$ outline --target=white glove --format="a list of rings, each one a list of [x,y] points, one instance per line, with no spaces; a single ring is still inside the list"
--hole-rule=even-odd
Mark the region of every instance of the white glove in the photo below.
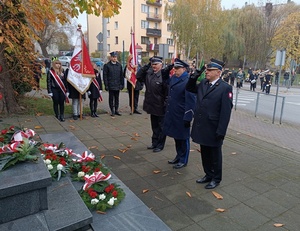
[[[69,97],[69,92],[68,93],[67,91],[66,96]]]
[[[86,94],[91,95],[91,92],[89,91],[86,92],[88,93]]]
[[[49,93],[47,94],[51,97],[53,97],[53,93]]]
[[[102,90],[100,90],[100,93],[102,93]]]

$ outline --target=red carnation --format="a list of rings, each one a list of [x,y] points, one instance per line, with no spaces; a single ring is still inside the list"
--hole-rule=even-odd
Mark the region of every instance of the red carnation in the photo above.
[[[118,193],[115,189],[112,193],[112,196],[116,198],[118,195]]]
[[[95,168],[95,172],[99,172],[100,170],[100,168]]]
[[[1,131],[1,134],[4,135],[7,133],[7,130],[5,129]]]
[[[66,161],[65,160],[61,160],[60,163],[61,164],[64,166],[66,166]]]
[[[0,137],[0,142],[3,142],[4,140],[4,138],[2,137]]]
[[[91,198],[96,198],[97,197],[97,193],[95,191],[91,191],[89,194]]]
[[[13,131],[14,130],[14,126],[13,125],[9,127],[10,128],[8,129]]]

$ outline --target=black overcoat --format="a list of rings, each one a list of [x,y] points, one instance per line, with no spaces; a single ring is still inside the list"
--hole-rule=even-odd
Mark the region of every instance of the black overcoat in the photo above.
[[[225,82],[220,79],[211,87],[207,90],[208,86],[208,82],[205,78],[197,86],[197,101],[191,135],[192,139],[194,142],[202,145],[214,147],[220,147],[223,143],[223,139],[218,138],[221,136],[225,136],[230,119],[232,107],[233,106],[232,101],[233,94],[232,91],[232,86]]]
[[[104,65],[103,70],[103,79],[106,90],[122,90],[124,87],[124,83],[123,72],[121,64],[118,62],[117,62],[114,64],[110,61]]]

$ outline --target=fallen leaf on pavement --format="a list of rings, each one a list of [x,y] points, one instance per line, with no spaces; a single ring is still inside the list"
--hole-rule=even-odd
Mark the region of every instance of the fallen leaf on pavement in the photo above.
[[[142,190],[142,193],[146,193],[150,190],[149,189],[146,189]]]
[[[182,175],[184,173],[179,172],[175,172],[179,175]]]
[[[117,149],[122,153],[124,153],[129,149],[127,148],[123,149]]]
[[[131,140],[138,141],[138,139],[134,137],[132,137]]]
[[[36,129],[40,129],[44,127],[38,125],[34,127]]]
[[[41,116],[45,113],[39,112],[35,114],[37,115],[35,116]]]
[[[156,174],[160,173],[162,171],[158,170],[154,170],[153,173]]]
[[[164,201],[162,199],[156,196],[155,197],[155,198],[161,201]]]
[[[132,147],[132,145],[128,145],[125,147],[130,148]]]
[[[218,193],[214,191],[212,191],[212,193],[217,199],[222,200],[223,198],[223,196]]]
[[[105,155],[101,155],[100,158],[101,159],[105,158]]]
[[[217,208],[216,211],[219,212],[225,212],[225,209],[219,208]]]
[[[116,159],[120,160],[122,159],[118,156],[112,156]]]
[[[87,149],[98,149],[98,147],[96,146],[92,146]]]
[[[280,223],[275,223],[274,226],[277,227],[283,227],[285,225]]]
[[[237,153],[235,152],[230,153],[233,155],[234,155]]]
[[[186,193],[191,199],[192,196],[190,192],[186,191]]]
[[[106,214],[106,212],[100,211],[99,210],[95,212],[97,212],[97,214]]]
[[[168,175],[168,173],[167,173],[161,176],[163,176],[164,177]]]
[[[132,134],[136,137],[140,137],[141,136],[137,133]]]
[[[75,126],[69,125],[69,127],[71,130],[75,130]]]

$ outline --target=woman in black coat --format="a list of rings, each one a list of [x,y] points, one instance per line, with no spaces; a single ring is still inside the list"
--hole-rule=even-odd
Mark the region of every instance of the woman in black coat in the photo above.
[[[88,97],[90,98],[90,102],[89,104],[91,112],[91,117],[99,117],[97,114],[97,108],[98,102],[96,101],[102,101],[102,95],[101,97],[102,88],[102,84],[101,75],[96,66],[94,64],[94,68],[95,76],[96,76],[93,80],[91,84],[87,93],[88,93]]]

